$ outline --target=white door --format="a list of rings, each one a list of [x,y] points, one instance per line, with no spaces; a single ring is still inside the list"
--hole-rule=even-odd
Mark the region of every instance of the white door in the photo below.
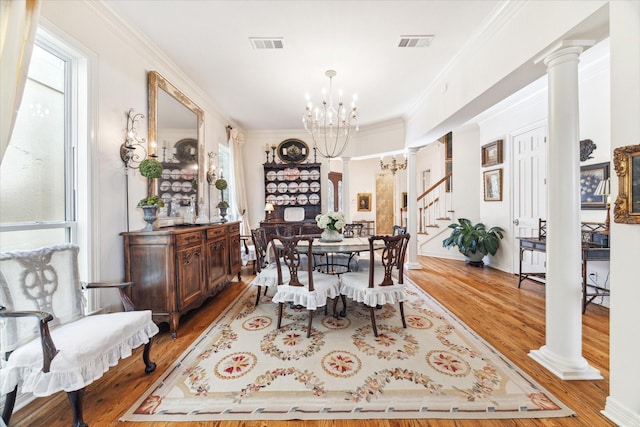
[[[517,237],[538,237],[539,219],[546,219],[547,205],[546,176],[546,124],[540,124],[512,136],[513,158],[513,225],[514,247],[519,249],[519,242]],[[545,253],[525,251],[522,266],[522,272],[538,273],[545,271]],[[514,272],[519,273],[519,250],[514,253],[513,266]]]

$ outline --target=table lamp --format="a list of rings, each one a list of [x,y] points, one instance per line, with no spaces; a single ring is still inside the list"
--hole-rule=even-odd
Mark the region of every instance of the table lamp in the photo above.
[[[594,191],[594,195],[601,196],[605,197],[606,203],[606,211],[607,209],[606,216],[605,225],[608,231],[610,222],[610,180],[609,178],[601,180]]]
[[[266,213],[266,218],[265,216],[266,221],[271,221],[271,214],[274,210],[274,207],[272,203],[266,203],[264,209]]]

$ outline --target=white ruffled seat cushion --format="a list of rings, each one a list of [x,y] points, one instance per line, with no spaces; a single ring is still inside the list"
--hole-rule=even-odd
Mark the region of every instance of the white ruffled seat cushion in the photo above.
[[[398,283],[396,279],[393,279],[395,285],[383,286],[375,286],[372,288],[368,288],[369,278],[369,270],[363,270],[365,271],[349,272],[341,275],[341,282],[340,293],[345,296],[357,302],[361,302],[368,306],[374,307],[378,305],[392,304],[407,300],[407,295],[404,286]],[[380,283],[383,280],[384,274],[382,269],[375,269],[374,278],[374,284]]]
[[[316,310],[317,308],[326,306],[327,298],[334,298],[340,295],[339,280],[337,276],[313,272],[313,277],[314,291],[310,292],[306,286],[298,286],[282,285],[278,286],[277,291],[272,300],[275,303],[281,303],[292,302],[293,304],[303,306],[309,310]],[[305,280],[308,273],[299,274],[299,280]]]
[[[255,278],[250,284],[252,286],[265,286],[269,287],[278,285],[278,276],[277,265],[273,264],[268,264],[267,266],[262,268],[260,272],[258,272]],[[283,285],[284,284],[288,283],[290,279],[290,274],[288,269],[283,269],[282,274]]]
[[[52,361],[49,373],[42,373],[42,346],[38,338],[18,348],[13,352],[0,372],[0,394],[11,392],[20,378],[24,380],[21,387],[22,392],[31,392],[36,396],[47,396],[60,391],[74,391],[83,388],[102,376],[111,366],[115,366],[119,359],[129,357],[134,349],[146,342],[160,331],[151,318],[151,310],[104,314],[88,316],[51,330],[52,339],[59,351]]]

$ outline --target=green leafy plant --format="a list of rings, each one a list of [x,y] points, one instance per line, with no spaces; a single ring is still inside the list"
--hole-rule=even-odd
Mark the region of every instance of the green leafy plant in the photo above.
[[[447,238],[443,240],[443,246],[449,249],[456,246],[463,255],[468,256],[478,253],[485,255],[495,255],[500,245],[500,241],[504,236],[504,229],[496,226],[489,229],[482,223],[472,224],[471,221],[465,218],[460,218],[457,223],[450,224],[448,228],[452,229],[451,235]]]
[[[156,196],[149,196],[144,198],[140,200],[137,206],[139,207],[146,206],[152,206],[163,207],[166,205],[165,204],[159,196],[155,195]]]
[[[217,205],[218,208],[228,208],[229,206],[228,202],[224,200],[221,200]]]
[[[146,159],[141,162],[139,168],[141,175],[150,179],[159,178],[162,176],[162,166],[160,162],[155,159]]]
[[[215,184],[216,189],[222,191],[226,189],[227,189],[228,185],[226,180],[222,178],[216,180],[214,186]]]

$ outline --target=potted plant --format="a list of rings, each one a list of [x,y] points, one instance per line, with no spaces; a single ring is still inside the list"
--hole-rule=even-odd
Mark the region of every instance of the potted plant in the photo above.
[[[157,207],[164,207],[164,203],[159,196],[152,196],[151,193],[153,179],[162,177],[162,164],[154,158],[147,158],[141,162],[139,168],[141,175],[148,179],[147,188],[147,196],[139,201],[138,206],[142,208],[144,213],[144,219],[147,223],[147,226],[142,231],[151,231],[153,228],[153,223],[157,217]]]
[[[451,235],[447,238],[443,240],[443,247],[449,248],[457,246],[459,251],[467,258],[467,262],[471,265],[480,267],[484,265],[482,260],[484,256],[496,254],[500,244],[500,240],[504,237],[504,229],[496,226],[489,229],[482,223],[472,224],[471,221],[465,218],[460,218],[457,223],[450,224],[448,228],[452,229]]]
[[[224,191],[228,186],[227,182],[224,178],[220,178],[215,181],[215,186],[220,192],[220,200],[217,205],[220,211],[221,221],[226,223],[227,210],[229,206],[228,202],[224,200]]]

